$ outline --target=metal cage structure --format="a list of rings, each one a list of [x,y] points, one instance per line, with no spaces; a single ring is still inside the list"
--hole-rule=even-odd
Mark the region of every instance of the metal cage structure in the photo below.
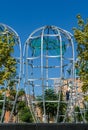
[[[10,27],[4,24],[0,23],[0,41],[3,45],[4,44],[6,43],[8,47],[8,44],[12,44],[14,52],[11,53],[12,59],[14,59],[15,62],[16,60],[16,74],[15,76],[11,78],[6,81],[4,81],[4,84],[0,85],[0,91],[1,91],[0,95],[2,94],[2,98],[0,97],[0,106],[2,106],[2,108],[0,108],[1,113],[0,116],[0,122],[2,123],[4,119],[7,108],[8,110],[6,103],[8,102],[8,106],[9,105],[13,106],[12,107],[12,108],[10,112],[9,111],[8,122],[11,122],[13,115],[13,111],[14,111],[17,99],[18,92],[20,88],[20,85],[22,77],[22,53],[21,42],[19,37],[15,30],[14,30]],[[9,82],[14,82],[14,86],[13,84],[14,88],[12,89],[16,90],[15,99],[13,100],[9,99],[9,101],[8,101],[7,100],[8,95],[9,97],[9,90],[11,89],[10,87],[12,86],[9,86]],[[3,69],[7,66],[4,66],[4,63],[0,69],[1,70],[0,73],[2,70]],[[5,60],[7,60],[6,58]]]
[[[25,88],[26,92],[29,97],[27,97],[28,101],[28,105],[29,105],[35,122],[44,122],[42,123],[49,122],[55,122],[53,123],[62,122],[73,122],[75,121],[74,114],[75,96],[75,92],[74,94],[75,88],[74,83],[75,79],[74,68],[74,48],[72,34],[67,31],[55,26],[45,26],[36,30],[32,33],[29,36],[25,43],[24,48],[24,60],[25,65],[24,69],[25,75],[25,79],[24,84],[25,82]],[[55,103],[57,107],[52,119],[51,115],[52,111],[48,116],[47,107],[48,104],[55,105]],[[57,98],[55,99],[51,97],[52,98],[45,98],[47,97],[46,92],[48,91],[50,90],[54,91],[55,94],[57,94]],[[65,112],[60,113],[61,108],[61,104],[62,106],[64,104],[66,107]],[[41,113],[41,108],[39,107],[40,103],[42,106],[42,111]],[[61,95],[63,95],[63,99],[61,99]],[[68,92],[67,96],[66,92]]]
[[[12,44],[13,52],[12,50],[11,55],[12,59],[16,62],[15,68],[16,66],[16,72],[14,76],[9,78],[6,80],[4,80],[4,84],[0,84],[0,123],[4,122],[6,115],[5,115],[8,110],[8,106],[12,105],[11,106],[11,110],[9,112],[8,122],[12,122],[13,116],[13,114],[16,108],[16,105],[19,91],[22,87],[25,91],[25,94],[26,98],[22,100],[25,101],[29,108],[33,118],[34,123],[81,123],[87,123],[88,121],[87,114],[88,116],[88,101],[84,101],[84,97],[88,96],[88,92],[84,93],[82,91],[82,83],[75,67],[75,61],[74,50],[73,37],[71,33],[65,30],[55,26],[44,26],[40,28],[37,29],[30,34],[24,45],[24,50],[22,55],[22,48],[20,39],[18,35],[15,30],[14,30],[10,27],[4,24],[0,23],[0,47],[4,47],[2,45],[6,44],[7,45]],[[16,92],[14,98],[7,98],[12,95],[10,95],[11,89]],[[0,64],[0,77],[3,70],[6,66],[4,64]],[[2,58],[3,57],[0,51],[0,58]],[[4,58],[3,60],[8,60]],[[79,68],[80,70],[80,66],[79,64]],[[12,83],[12,85],[9,84]]]

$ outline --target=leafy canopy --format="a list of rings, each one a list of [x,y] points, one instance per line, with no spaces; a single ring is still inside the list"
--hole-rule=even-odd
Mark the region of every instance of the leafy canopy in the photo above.
[[[77,56],[78,60],[76,64],[76,68],[80,71],[77,71],[80,73],[78,73],[82,82],[83,82],[83,84],[82,88],[83,92],[87,92],[88,90],[88,21],[87,19],[84,23],[84,21],[80,15],[77,16],[78,22],[78,27],[76,28],[74,28],[74,37],[77,43],[77,54],[78,52]]]

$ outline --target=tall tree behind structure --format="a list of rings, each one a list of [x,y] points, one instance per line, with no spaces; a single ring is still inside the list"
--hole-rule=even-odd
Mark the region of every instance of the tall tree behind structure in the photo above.
[[[76,28],[74,28],[74,37],[77,43],[77,51],[78,55],[77,53],[78,61],[76,64],[76,68],[79,69],[79,73],[78,73],[83,84],[82,88],[83,92],[87,92],[88,90],[88,20],[84,21],[80,15],[77,16],[78,22],[78,27]]]

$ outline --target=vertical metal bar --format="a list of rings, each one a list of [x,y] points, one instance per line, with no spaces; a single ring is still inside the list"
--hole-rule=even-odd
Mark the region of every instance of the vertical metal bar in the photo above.
[[[48,90],[48,84],[49,86],[48,81],[48,57],[46,57],[46,88],[47,86],[46,90],[47,88]],[[48,49],[47,52],[46,56],[48,55]]]
[[[47,44],[46,47],[46,89],[48,89],[48,43],[45,44]],[[48,38],[47,39],[48,41]]]
[[[68,42],[71,42],[72,50],[72,65],[71,74],[72,80],[71,93],[71,103],[72,107],[76,104],[74,104],[75,102],[74,101],[74,97],[73,93],[75,90],[75,85],[74,87],[75,83],[74,85],[75,81],[75,74],[74,70],[75,72],[74,65],[74,46],[73,41],[71,36],[69,34],[69,39],[70,41]],[[75,115],[74,108],[72,108],[72,119],[73,117],[72,123],[73,121],[76,122],[75,117]]]
[[[27,60],[28,56],[28,43],[26,43],[26,84],[28,81],[28,58]]]
[[[22,56],[23,52],[22,54],[22,48],[20,38],[18,36],[18,43],[20,51],[20,58],[19,56],[20,60],[20,69],[19,78],[22,78],[23,70],[23,54]]]
[[[57,33],[58,31],[58,35],[60,42],[60,75],[61,81],[59,94],[58,101],[57,111],[56,122],[58,122],[59,114],[60,100],[62,88],[62,79],[63,73],[62,75],[63,69],[62,67],[63,65],[62,52],[62,39],[60,33],[60,32],[56,27]]]
[[[42,85],[42,89],[43,103],[43,121],[45,124],[46,120],[46,116],[45,103],[45,92],[44,83],[43,70],[43,38],[44,32],[44,28],[42,29],[41,40],[41,75]]]

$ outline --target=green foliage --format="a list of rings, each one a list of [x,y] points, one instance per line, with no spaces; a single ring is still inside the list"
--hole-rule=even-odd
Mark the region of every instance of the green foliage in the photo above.
[[[53,116],[56,115],[57,107],[57,103],[49,103],[51,102],[47,103],[49,102],[45,103],[46,110],[46,114],[50,114],[49,113]],[[48,101],[53,100],[57,100],[58,96],[57,98],[57,94],[55,94],[55,92],[51,89],[49,89],[45,91],[45,100],[50,100]]]
[[[65,115],[67,107],[67,104],[62,101],[64,101],[63,98],[63,93],[61,91],[60,97],[59,110],[59,114],[60,116],[58,118],[58,122],[63,122],[64,116],[62,115]],[[67,120],[69,120],[68,118]]]
[[[78,122],[81,122],[83,120],[82,117],[80,110],[80,109],[77,105],[75,108],[75,114],[76,112],[75,117]],[[83,113],[82,112],[82,114],[83,114]]]
[[[33,121],[33,117],[32,119],[31,113],[28,107],[24,107],[23,110],[22,108],[19,114],[19,118],[21,122],[25,122],[32,123]]]
[[[82,88],[83,92],[87,92],[88,90],[88,21],[84,22],[84,21],[80,15],[77,16],[78,20],[78,27],[76,28],[74,28],[74,36],[77,43],[77,51],[78,55],[77,56],[79,60],[78,61],[76,64],[76,68],[79,69],[79,74],[77,75],[79,75],[81,80],[83,83],[83,84]]]
[[[84,100],[88,102],[88,95],[86,96],[84,96]]]
[[[25,105],[26,107],[26,102],[24,101],[20,101],[17,106],[18,111],[21,111],[19,110],[24,109]]]
[[[49,119],[52,117],[55,117],[57,113],[57,111],[58,103],[56,102],[45,102],[45,105],[46,113],[48,116],[48,121],[49,123]],[[45,91],[45,101],[55,101],[56,100],[57,102],[59,95],[55,93],[53,89],[49,89]],[[62,114],[60,115],[64,115],[66,111],[66,104],[61,102],[60,102],[59,107],[59,115]],[[43,102],[41,102],[37,104],[38,106],[38,108],[39,106],[42,111],[43,113]],[[60,97],[60,101],[62,101],[63,101],[63,94],[61,91]],[[58,120],[58,122],[62,122],[63,118],[64,117],[60,117]],[[42,96],[37,98],[39,99],[37,100],[42,100]]]
[[[23,89],[22,89],[18,91],[18,94],[15,106],[13,113],[14,117],[18,117],[21,122],[32,122],[33,121],[29,108],[28,109],[27,104],[25,100],[25,93]],[[13,101],[14,103],[16,95],[17,91],[14,89],[12,89],[8,91],[8,96],[6,98],[6,107],[5,105],[6,111],[12,111],[13,105]]]
[[[14,50],[15,40],[14,42],[13,37],[10,33],[7,38],[7,35],[0,35],[0,84],[2,85],[3,84],[4,86],[4,82],[8,80],[14,76],[16,72],[16,61],[12,56],[13,52],[14,54]]]
[[[45,103],[46,113],[47,114],[49,114],[53,116],[56,115],[57,110],[57,106],[58,104],[57,103],[47,102]],[[56,93],[55,95],[55,92],[51,89],[49,89],[45,91],[45,100],[51,101],[52,100],[57,100],[58,97]],[[42,110],[43,113],[43,103],[41,102],[42,103],[38,103],[38,105]],[[42,100],[42,96],[41,96],[37,98],[39,99],[37,100]]]
[[[18,94],[18,98],[23,97],[21,96],[25,95],[25,91],[22,89],[21,88]]]

